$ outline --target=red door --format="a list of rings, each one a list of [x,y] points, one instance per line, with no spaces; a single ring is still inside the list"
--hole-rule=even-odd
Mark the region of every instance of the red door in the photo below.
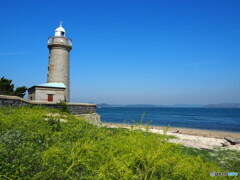
[[[53,94],[48,94],[48,102],[52,102],[53,100]]]

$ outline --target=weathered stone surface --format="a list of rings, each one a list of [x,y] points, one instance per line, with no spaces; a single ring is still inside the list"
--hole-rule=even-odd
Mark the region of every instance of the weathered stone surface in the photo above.
[[[35,105],[39,105],[56,109],[59,109],[59,105],[54,102],[40,102],[28,101],[24,99],[19,97],[13,96],[0,95],[0,106],[18,106]],[[71,114],[78,115],[76,114],[81,114],[96,113],[96,105],[94,104],[76,103],[67,103],[68,106]]]
[[[49,60],[47,82],[50,83],[52,82],[55,83],[57,82],[64,83],[66,87],[65,94],[67,103],[68,101],[69,103],[70,93],[70,82],[69,69],[70,71],[69,62],[69,54],[72,48],[72,47],[68,42],[68,38],[62,37],[58,37],[54,36],[53,38],[52,36],[52,40],[49,44],[48,42],[49,54]]]
[[[230,142],[226,141],[223,143],[221,143],[223,147],[231,145]]]
[[[240,144],[240,141],[235,139],[227,138],[229,137],[224,137],[225,141],[226,140],[232,145]]]
[[[20,106],[29,105],[30,103],[22,98],[15,96],[10,96],[0,95],[0,105],[5,106]]]
[[[96,104],[95,106],[93,105],[86,105],[82,104],[84,105],[78,104],[73,104],[69,103],[68,106],[71,113],[72,114],[85,114],[92,113],[96,113]]]
[[[100,115],[96,113],[90,113],[92,114],[87,114],[75,115],[78,117],[83,118],[88,122],[95,125],[100,126],[101,120],[100,119]]]
[[[178,129],[174,131],[171,131],[171,133],[181,133],[179,129]]]

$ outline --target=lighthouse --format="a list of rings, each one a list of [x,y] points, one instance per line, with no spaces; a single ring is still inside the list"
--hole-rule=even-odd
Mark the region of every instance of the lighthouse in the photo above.
[[[62,22],[60,22],[60,26],[55,30],[54,36],[48,38],[48,46],[49,52],[48,65],[47,82],[43,84],[36,85],[28,89],[28,100],[38,102],[57,102],[61,101],[70,102],[70,68],[69,64],[70,62],[70,52],[72,48],[72,40],[66,37],[66,31],[62,26]]]
[[[70,68],[69,64],[70,60],[70,56],[69,54],[72,48],[72,41],[71,39],[66,37],[66,32],[64,28],[62,27],[62,23],[60,23],[60,25],[55,31],[55,33],[53,37],[49,37],[48,41],[49,57],[48,70],[47,79],[47,83],[62,83],[64,84],[66,88],[65,93],[65,99],[63,99],[67,102],[69,102],[70,98],[70,75],[69,77]]]
[[[67,105],[70,113],[75,114],[80,114],[96,113],[96,104],[77,103],[73,103],[69,102],[70,100],[70,79],[69,74],[70,66],[69,68],[70,62],[70,52],[72,48],[72,43],[71,39],[66,37],[66,30],[62,27],[62,23],[60,23],[60,26],[55,30],[54,35],[48,38],[47,46],[49,50],[48,65],[47,82],[43,84],[34,85],[28,89],[28,101],[16,100],[21,102],[21,105],[29,104],[34,105],[40,105],[52,108],[57,108],[58,110],[62,106],[62,101],[66,101],[65,105]],[[90,116],[90,119],[94,118],[94,124],[100,121],[100,115],[94,114],[94,116]],[[13,103],[16,101],[15,97]],[[47,56],[46,59],[47,62]]]

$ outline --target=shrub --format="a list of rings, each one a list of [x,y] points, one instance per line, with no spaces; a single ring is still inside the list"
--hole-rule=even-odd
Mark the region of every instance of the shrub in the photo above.
[[[231,164],[223,169],[217,161],[213,162],[198,152],[193,153],[189,149],[179,145],[168,143],[166,136],[159,135],[141,131],[100,127],[95,126],[87,123],[82,119],[51,109],[40,107],[30,107],[10,108],[5,107],[0,109],[0,178],[13,179],[177,179],[209,179],[209,175],[210,171],[221,172],[231,171]],[[62,123],[56,119],[51,119],[45,122],[46,114],[53,114],[58,113],[58,118],[68,119],[66,123]]]
[[[65,101],[61,101],[57,103],[58,107],[61,112],[64,112],[69,113],[70,111],[70,110],[66,102]]]

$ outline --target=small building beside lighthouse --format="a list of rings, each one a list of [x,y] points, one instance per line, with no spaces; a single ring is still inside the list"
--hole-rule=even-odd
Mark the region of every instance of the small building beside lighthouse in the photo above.
[[[35,85],[28,89],[28,100],[38,102],[57,102],[62,101],[69,102],[70,98],[70,78],[69,74],[70,68],[69,64],[70,60],[70,55],[69,54],[72,48],[72,40],[66,37],[66,32],[61,23],[59,27],[55,31],[54,36],[48,38],[49,59],[48,66],[47,82],[43,84]]]

